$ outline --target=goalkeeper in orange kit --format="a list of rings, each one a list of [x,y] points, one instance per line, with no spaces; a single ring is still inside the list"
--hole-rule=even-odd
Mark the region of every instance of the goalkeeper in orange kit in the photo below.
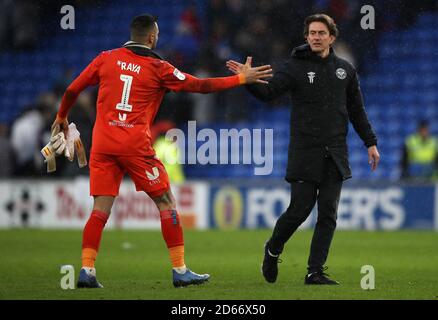
[[[99,85],[96,120],[93,131],[93,140],[90,156],[90,192],[94,199],[93,211],[83,231],[82,252],[82,266],[77,287],[98,288],[103,287],[96,279],[95,260],[98,253],[103,229],[110,215],[111,209],[124,174],[128,173],[135,184],[137,191],[144,191],[152,198],[160,212],[162,234],[168,248],[173,269],[173,283],[175,287],[204,283],[210,278],[208,274],[196,274],[185,266],[183,232],[173,196],[170,188],[168,176],[162,163],[156,156],[151,144],[150,128],[165,93],[170,90],[204,93],[215,92],[251,83],[266,83],[265,79],[271,76],[272,71],[269,65],[259,67],[249,68],[242,74],[219,78],[198,79],[177,69],[154,52],[158,39],[159,31],[156,19],[150,15],[144,14],[134,18],[131,23],[131,39],[120,48],[103,52],[95,58],[67,89],[64,95],[53,127],[68,130],[67,114],[79,94],[89,85]]]

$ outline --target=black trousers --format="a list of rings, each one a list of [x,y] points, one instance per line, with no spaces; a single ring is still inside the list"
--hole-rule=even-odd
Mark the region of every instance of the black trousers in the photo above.
[[[324,176],[320,183],[301,181],[291,182],[291,202],[288,208],[279,218],[276,223],[272,236],[268,242],[268,248],[273,254],[277,254],[281,253],[285,244],[301,224],[307,219],[316,203],[318,203],[318,216],[311,244],[310,255],[308,261],[308,268],[309,272],[314,272],[322,269],[326,261],[333,236],[336,226],[337,212],[343,179],[334,161],[330,158],[326,158],[325,165]]]

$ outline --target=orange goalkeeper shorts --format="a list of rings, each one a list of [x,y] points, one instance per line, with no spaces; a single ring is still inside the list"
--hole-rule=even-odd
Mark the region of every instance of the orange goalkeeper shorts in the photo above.
[[[91,153],[89,166],[90,170],[90,194],[93,196],[117,196],[119,193],[119,188],[125,172],[129,175],[135,184],[137,191],[144,191],[152,198],[160,196],[170,189],[170,185],[168,176],[163,164],[159,159],[154,156],[126,156],[105,154]]]

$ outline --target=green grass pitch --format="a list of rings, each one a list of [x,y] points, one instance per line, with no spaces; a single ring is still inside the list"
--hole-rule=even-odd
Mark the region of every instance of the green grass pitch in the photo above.
[[[60,265],[74,264],[77,278],[80,265],[81,231],[16,230],[0,231],[0,299],[172,299],[259,299],[263,300],[278,299],[438,299],[438,234],[431,232],[399,231],[395,232],[355,232],[337,231],[335,235],[327,264],[329,268],[328,273],[335,279],[341,282],[340,286],[321,287],[305,286],[303,282],[312,231],[299,231],[289,241],[281,258],[279,278],[275,284],[266,283],[260,272],[264,241],[270,234],[270,230],[238,231],[185,231],[186,264],[197,273],[211,273],[211,281],[205,285],[176,289],[172,286],[170,266],[164,242],[159,231],[105,231],[96,266],[98,279],[106,288],[98,290],[83,289],[65,290],[60,289]],[[360,282],[362,275],[360,271],[363,265],[372,265],[375,269],[375,290],[367,291],[361,289]]]

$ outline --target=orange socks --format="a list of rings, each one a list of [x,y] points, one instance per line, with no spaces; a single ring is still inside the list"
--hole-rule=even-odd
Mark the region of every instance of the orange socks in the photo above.
[[[184,255],[184,248],[183,231],[181,226],[179,216],[175,210],[160,211],[162,234],[168,248],[171,262],[173,268],[185,268]],[[102,233],[109,216],[105,213],[94,209],[83,231],[82,254],[82,267],[94,268],[96,257],[99,249]]]
[[[97,251],[91,248],[83,248],[82,251],[82,267],[94,268],[95,266],[95,260],[97,255]]]
[[[180,268],[185,266],[184,257],[184,246],[182,245],[183,246],[178,246],[169,248],[169,252],[170,258],[172,265],[173,268]]]

